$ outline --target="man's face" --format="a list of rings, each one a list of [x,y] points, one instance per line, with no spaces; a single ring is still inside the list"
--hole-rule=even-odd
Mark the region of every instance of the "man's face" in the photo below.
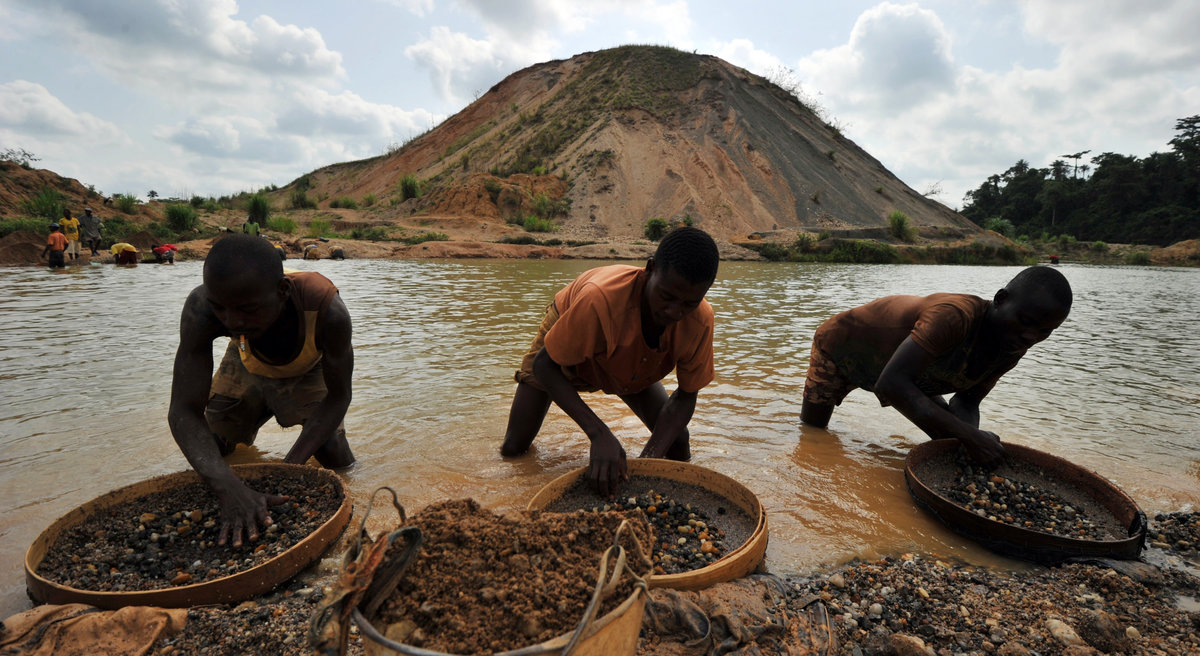
[[[692,283],[672,269],[656,267],[651,259],[647,264],[648,276],[644,292],[651,319],[656,327],[663,329],[679,321],[697,308],[711,286],[711,282]]]
[[[1011,353],[1021,352],[1046,338],[1066,320],[1070,308],[1064,308],[1047,293],[1040,291],[1022,294],[1010,293],[1006,288],[997,293],[994,303],[993,324],[1004,351]]]
[[[223,279],[216,279],[206,275],[204,282],[205,292],[209,305],[217,319],[234,335],[244,335],[250,339],[261,337],[278,319],[285,305],[289,290],[287,279],[275,282],[267,281],[260,277],[244,275]]]

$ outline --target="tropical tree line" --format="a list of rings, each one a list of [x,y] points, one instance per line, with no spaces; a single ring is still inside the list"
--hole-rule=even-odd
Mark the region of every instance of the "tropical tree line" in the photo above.
[[[1064,154],[1047,168],[1033,168],[1023,159],[1003,173],[990,176],[977,189],[966,192],[962,214],[978,225],[1007,233],[1011,238],[1070,235],[1080,240],[1162,245],[1200,237],[1200,114],[1176,120],[1176,136],[1169,141],[1172,150],[1140,158],[1108,152],[1087,158],[1091,151]]]

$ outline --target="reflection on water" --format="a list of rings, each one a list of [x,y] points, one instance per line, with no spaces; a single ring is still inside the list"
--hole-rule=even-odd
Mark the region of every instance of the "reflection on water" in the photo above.
[[[717,379],[702,394],[692,426],[694,461],[740,479],[763,499],[772,526],[767,565],[779,572],[801,571],[858,557],[920,549],[1006,567],[1015,565],[953,535],[916,508],[904,487],[902,468],[906,451],[925,437],[894,410],[880,408],[871,395],[855,391],[835,413],[828,431],[800,426],[798,412],[811,335],[824,317],[886,294],[961,291],[990,296],[1019,268],[725,263],[709,297],[717,312]],[[512,376],[554,291],[597,261],[291,261],[293,267],[324,272],[338,284],[354,319],[356,363],[354,397],[345,425],[359,462],[345,474],[360,509],[377,485],[392,485],[412,510],[438,499],[471,496],[501,510],[522,507],[543,483],[587,461],[584,436],[562,412],[552,410],[530,456],[504,461],[497,454],[513,389]],[[56,273],[38,269],[0,269],[0,381],[5,399],[0,420],[0,618],[26,607],[21,560],[32,539],[57,516],[114,487],[187,467],[168,433],[165,418],[180,309],[187,292],[201,280],[198,262],[172,266],[87,267]],[[1200,286],[1200,271],[1141,268],[1063,267],[1077,294],[1069,321],[999,384],[982,406],[983,426],[1010,440],[1062,455],[1116,481],[1148,512],[1193,508],[1200,499],[1200,445],[1194,433],[1200,411],[1200,340],[1191,308]],[[639,451],[647,432],[617,399],[586,397],[632,454]],[[269,425],[254,448],[237,452],[235,462],[282,458],[298,432]]]

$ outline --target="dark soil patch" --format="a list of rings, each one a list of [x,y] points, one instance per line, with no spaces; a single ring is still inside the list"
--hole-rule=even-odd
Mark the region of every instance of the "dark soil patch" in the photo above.
[[[270,509],[274,523],[259,535],[258,540],[237,547],[216,545],[219,529],[217,501],[202,482],[194,482],[115,505],[60,533],[37,568],[38,574],[56,583],[88,591],[143,591],[204,582],[245,571],[278,555],[309,535],[335,514],[343,502],[339,487],[333,481],[270,473],[251,481],[258,491],[291,497],[290,501]]]
[[[1004,458],[998,466],[981,467],[969,461],[963,450],[958,449],[950,476],[931,485],[938,493],[979,516],[1013,526],[1067,538],[1096,541],[1111,541],[1125,539],[1128,535],[1109,512],[1084,493],[1052,479],[1043,471],[1034,465],[1010,458]]]
[[[757,521],[729,500],[699,486],[654,476],[632,475],[615,500],[607,501],[598,496],[583,476],[545,509],[550,512],[593,511],[643,512],[654,528],[656,537],[652,555],[656,574],[688,572],[712,564],[744,543],[754,531]]]
[[[613,544],[615,532],[625,516],[616,512],[563,514],[532,511],[501,516],[480,508],[472,499],[435,503],[410,519],[409,525],[420,527],[426,539],[420,554],[373,621],[384,633],[396,641],[431,650],[459,654],[485,654],[535,644],[571,631],[583,615],[599,574],[599,558]],[[598,618],[617,606],[633,592],[634,582],[627,575],[601,608]],[[650,541],[649,528],[643,520],[628,518],[638,541],[645,546]],[[644,570],[632,556],[630,562],[635,570]],[[628,550],[633,542],[622,539]]]

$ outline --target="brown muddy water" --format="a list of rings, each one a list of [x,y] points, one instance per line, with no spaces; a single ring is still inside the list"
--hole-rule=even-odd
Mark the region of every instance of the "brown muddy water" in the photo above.
[[[999,567],[1021,567],[953,534],[915,507],[903,484],[903,460],[908,449],[927,438],[912,424],[861,390],[851,394],[824,431],[799,424],[799,403],[812,332],[824,317],[887,294],[955,291],[990,296],[1020,269],[1001,267],[724,263],[709,298],[717,312],[717,380],[702,392],[692,427],[694,462],[735,477],[757,493],[767,508],[771,533],[766,566],[778,573],[804,572],[853,559],[910,551],[932,552]],[[520,509],[543,484],[587,462],[587,443],[570,418],[553,408],[531,454],[508,461],[497,455],[513,390],[512,376],[554,291],[596,261],[289,261],[292,268],[322,271],[338,285],[354,319],[356,363],[353,400],[345,424],[359,463],[344,474],[360,513],[372,489],[392,485],[411,511],[440,499],[472,497],[497,510]],[[28,267],[0,271],[0,619],[30,606],[24,590],[22,556],[33,539],[59,515],[113,488],[188,467],[166,428],[166,414],[179,314],[185,295],[200,282],[200,262],[182,262],[173,266],[89,266],[57,273]],[[1035,347],[984,401],[982,426],[1009,440],[1063,456],[1115,481],[1148,512],[1196,509],[1200,501],[1200,326],[1195,317],[1200,271],[1192,269],[1062,266],[1076,293],[1071,317],[1050,339]],[[586,396],[633,455],[648,433],[615,397]],[[268,423],[254,448],[236,452],[234,462],[281,460],[298,433]]]

